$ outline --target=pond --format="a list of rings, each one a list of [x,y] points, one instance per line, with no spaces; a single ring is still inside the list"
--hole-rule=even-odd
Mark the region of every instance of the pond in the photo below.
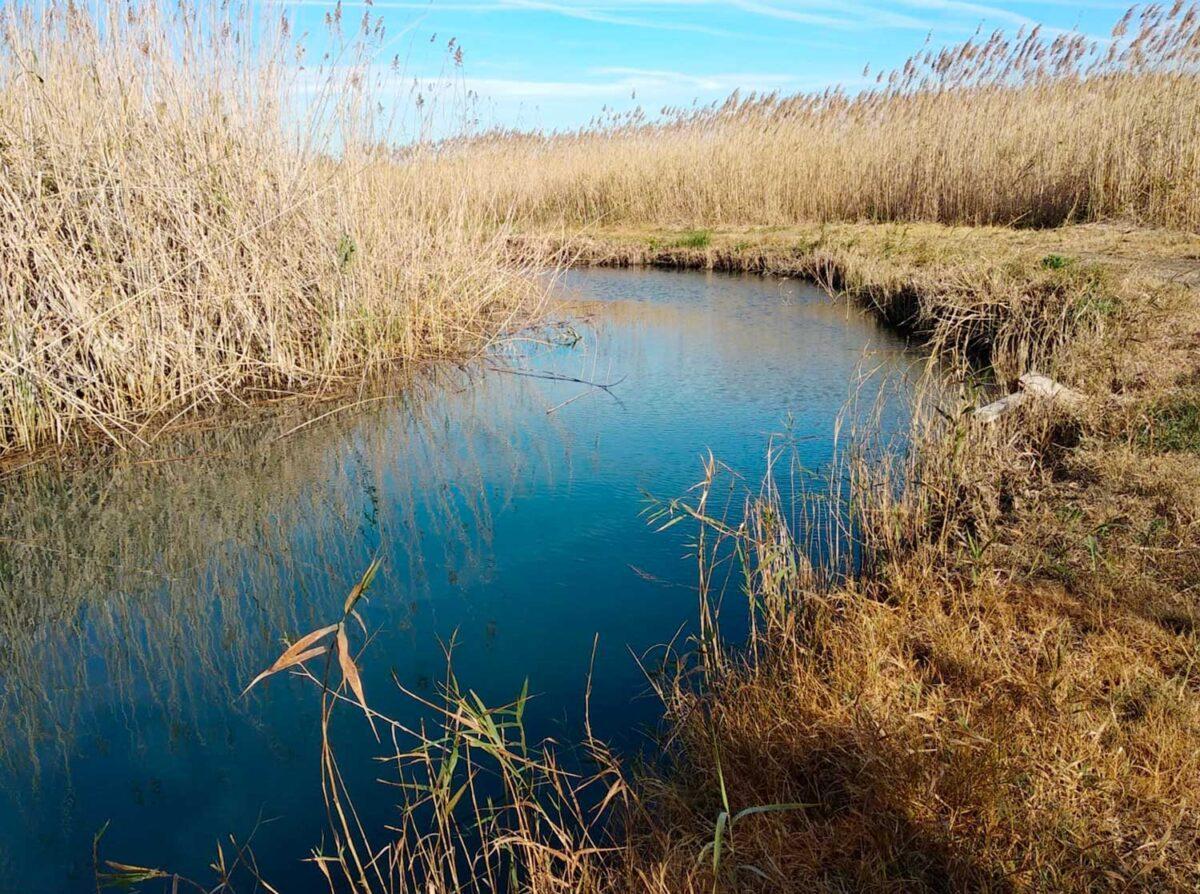
[[[320,840],[325,821],[319,784],[319,695],[310,682],[281,673],[241,697],[241,689],[279,654],[282,641],[339,618],[344,596],[376,554],[384,563],[368,598],[359,607],[373,638],[362,657],[363,683],[371,705],[404,719],[416,706],[395,685],[429,696],[446,674],[444,645],[454,638],[454,669],[485,700],[507,702],[529,681],[531,734],[571,740],[581,724],[592,647],[596,647],[590,713],[597,735],[628,751],[646,744],[660,715],[636,656],[688,630],[696,611],[696,558],[687,524],[658,532],[646,523],[651,499],[681,497],[700,477],[709,450],[753,487],[764,471],[768,445],[786,433],[801,464],[819,477],[833,454],[835,422],[855,391],[872,404],[874,391],[914,367],[902,341],[868,317],[805,284],[761,277],[679,272],[592,270],[567,273],[560,289],[569,326],[527,339],[473,368],[426,377],[398,397],[360,401],[303,421],[267,417],[177,435],[151,452],[73,471],[44,464],[0,482],[0,879],[19,890],[92,891],[92,837],[108,822],[102,853],[114,859],[206,878],[218,840],[249,834],[266,878],[283,892],[309,890],[318,882],[313,865],[300,862]],[[396,792],[375,782],[380,751],[360,713],[340,715],[339,759],[368,826],[396,820]],[[904,387],[885,386],[884,428],[901,431]]]

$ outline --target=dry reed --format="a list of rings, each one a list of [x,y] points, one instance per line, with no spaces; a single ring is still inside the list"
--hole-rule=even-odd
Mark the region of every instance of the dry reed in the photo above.
[[[444,170],[503,215],[515,206],[520,217],[540,226],[615,225],[776,225],[815,221],[915,221],[1036,226],[1119,217],[1153,225],[1195,229],[1200,223],[1200,15],[1192,3],[1132,9],[1105,44],[1076,33],[1051,37],[1037,29],[1010,35],[1000,32],[941,50],[923,49],[898,70],[875,75],[873,86],[855,94],[839,87],[812,94],[732,97],[718,106],[696,110],[664,110],[666,118],[650,121],[638,113],[565,134],[494,133],[450,147]]]
[[[851,457],[852,529],[863,559],[860,576],[833,586],[812,573],[778,492],[769,486],[734,523],[715,523],[703,507],[715,473],[685,512],[708,529],[713,560],[723,542],[746,560],[746,592],[758,617],[750,651],[705,643],[703,690],[677,682],[662,687],[676,748],[672,771],[640,780],[639,795],[657,804],[653,820],[635,828],[629,852],[648,890],[991,891],[1195,890],[1200,881],[1196,738],[1200,731],[1200,703],[1194,685],[1199,480],[1182,453],[1200,450],[1193,426],[1186,345],[1176,334],[1200,331],[1194,294],[1112,269],[1094,287],[1079,278],[1062,292],[1062,309],[1040,320],[1024,363],[1054,368],[1089,394],[1088,404],[1073,411],[1034,407],[996,426],[980,425],[970,414],[977,395],[926,390],[908,448],[890,462],[863,440]],[[714,817],[744,816],[719,865],[695,859],[713,840]],[[1019,344],[1026,324],[1019,313],[996,317],[984,346]],[[966,314],[941,320],[945,339],[974,325]]]
[[[376,103],[388,77],[371,64],[387,45],[382,23],[370,13],[343,28],[341,9],[329,17],[330,49],[324,58],[302,65],[304,48],[272,9],[248,2],[169,5],[150,0],[83,6],[53,0],[39,6],[6,5],[0,13],[0,271],[0,452],[73,442],[95,432],[123,445],[148,440],[162,427],[200,408],[269,396],[343,388],[391,365],[474,351],[530,312],[541,297],[539,287],[505,260],[496,227],[475,214],[461,190],[445,185],[435,193],[414,190],[410,175],[379,145],[393,136],[394,124]]]

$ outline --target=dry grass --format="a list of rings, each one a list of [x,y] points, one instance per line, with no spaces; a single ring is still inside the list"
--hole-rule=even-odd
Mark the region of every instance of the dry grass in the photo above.
[[[1088,243],[1094,230],[1002,238],[987,258],[954,263],[956,233],[929,228],[892,256],[898,270],[924,254],[917,241],[939,244],[942,258],[910,268],[913,278],[944,283],[1012,283],[987,302],[962,302],[969,313],[941,315],[946,289],[915,290],[917,314],[942,345],[981,331],[1013,362],[1051,370],[1089,396],[1079,414],[1034,408],[994,428],[971,420],[972,395],[932,391],[902,465],[881,463],[868,442],[853,464],[855,520],[865,560],[861,578],[829,588],[804,563],[775,492],[752,498],[738,528],[702,520],[716,539],[736,543],[751,569],[745,594],[757,605],[759,628],[751,651],[704,649],[705,687],[664,686],[677,759],[670,773],[641,780],[639,791],[653,802],[652,820],[635,828],[629,859],[650,890],[994,891],[1194,890],[1200,882],[1200,758],[1200,694],[1195,677],[1200,580],[1200,480],[1195,471],[1195,376],[1200,364],[1200,302],[1196,293],[1114,260],[1081,265],[1034,323],[1039,338],[1016,356],[1006,346],[1024,343],[1029,318],[1019,305],[1038,294],[1045,268],[1024,263],[1014,245]],[[712,839],[715,816],[770,803],[792,808],[745,815],[737,824],[717,872],[695,857]],[[915,286],[900,280],[890,288],[899,295]],[[911,486],[894,487],[898,468]]]
[[[520,217],[543,226],[615,225],[702,226],[741,224],[780,225],[823,220],[913,221],[1038,226],[1122,216],[1150,226],[1200,227],[1200,79],[1200,16],[1191,4],[1146,7],[1121,22],[1108,45],[1078,35],[1050,37],[1037,32],[987,36],[943,51],[921,51],[896,72],[879,74],[872,89],[852,95],[839,89],[791,96],[733,97],[720,107],[672,112],[650,124],[637,115],[562,135],[496,133],[459,146],[450,174],[503,214],[516,207]]]
[[[505,261],[497,228],[473,212],[460,188],[417,192],[407,170],[378,148],[392,128],[374,105],[379,80],[367,66],[384,44],[383,26],[369,13],[342,33],[341,13],[330,19],[331,55],[302,69],[296,63],[303,51],[287,28],[250,3],[161,4],[151,0],[86,7],[56,1],[36,7],[8,4],[0,15],[0,280],[0,452],[69,443],[96,432],[122,445],[150,439],[161,427],[200,408],[269,396],[343,388],[392,365],[473,351],[527,315],[541,297],[537,286]]]

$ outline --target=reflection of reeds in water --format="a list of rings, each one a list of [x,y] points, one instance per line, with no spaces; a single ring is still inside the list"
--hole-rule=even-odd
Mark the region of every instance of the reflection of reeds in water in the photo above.
[[[370,649],[355,645],[351,611],[375,571],[372,565],[341,606],[335,604],[308,635],[298,636],[251,684],[272,673],[293,672],[311,683],[321,704],[320,779],[329,835],[309,858],[331,891],[569,891],[669,890],[664,879],[642,876],[637,854],[644,835],[656,835],[653,776],[634,784],[621,760],[593,735],[587,716],[591,688],[584,692],[585,733],[577,745],[529,738],[525,722],[529,684],[508,704],[489,705],[457,679],[451,666],[433,696],[399,688],[421,711],[421,721],[399,720],[377,711],[357,683],[357,662],[371,663]],[[732,472],[710,457],[701,481],[686,498],[664,503],[649,520],[666,528],[681,519],[695,522],[700,626],[695,638],[652,672],[650,680],[666,707],[675,712],[695,696],[697,678],[712,684],[742,665],[745,653],[721,640],[720,613],[726,598],[751,599],[748,653],[759,661],[784,637],[814,637],[829,620],[822,607],[795,603],[793,588],[801,581],[819,598],[847,576],[854,509],[842,502],[849,492],[841,483],[854,471],[842,463],[825,478],[815,478],[783,447],[771,449],[762,491],[747,494],[744,480],[727,487]],[[395,787],[397,820],[381,828],[360,815],[335,753],[332,730],[340,710],[364,711],[377,735],[390,745],[381,783]],[[711,841],[690,841],[697,879],[723,874],[750,816],[806,809],[812,805],[779,802],[733,807],[723,794]],[[234,890],[250,890],[262,881],[254,865],[251,842],[242,843],[238,864],[219,869],[215,880]],[[113,883],[148,878],[179,884],[184,880],[162,870],[99,861],[99,878]],[[846,417],[872,431],[890,388],[868,389],[863,379],[858,394],[872,394],[865,412],[849,406]],[[861,449],[866,435],[855,430],[848,439]]]
[[[307,426],[320,409],[275,415],[177,437],[150,454],[99,461],[86,468],[41,466],[0,481],[0,628],[7,646],[0,660],[0,718],[10,731],[0,753],[9,770],[47,757],[67,759],[95,701],[124,705],[135,733],[139,712],[153,710],[186,726],[194,706],[216,699],[230,702],[281,636],[311,624],[351,583],[373,538],[404,557],[404,580],[388,580],[393,589],[415,599],[431,572],[455,560],[464,576],[487,565],[493,503],[517,488],[522,466],[537,445],[516,445],[508,416],[521,399],[489,400],[496,392],[469,373],[413,383],[403,399],[366,405],[360,413],[336,413]],[[489,477],[490,492],[483,488],[484,463],[489,470],[511,470]],[[524,381],[506,376],[504,388],[522,387]]]

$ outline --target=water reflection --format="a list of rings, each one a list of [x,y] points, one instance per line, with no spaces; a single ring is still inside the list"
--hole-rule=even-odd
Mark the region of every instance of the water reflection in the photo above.
[[[598,734],[619,739],[657,715],[630,654],[670,638],[693,611],[693,573],[683,529],[655,536],[639,517],[647,493],[674,497],[695,480],[706,448],[749,477],[760,474],[767,440],[791,415],[804,465],[819,471],[831,458],[833,423],[864,363],[899,371],[909,364],[901,345],[873,322],[801,285],[764,279],[653,272],[593,271],[567,277],[564,311],[583,336],[577,344],[523,342],[506,358],[412,383],[401,398],[374,401],[312,421],[277,414],[179,436],[154,454],[75,470],[43,466],[0,483],[0,625],[7,647],[0,654],[0,718],[10,731],[0,748],[5,806],[0,834],[0,876],[29,889],[90,891],[90,836],[109,819],[108,849],[129,858],[199,873],[219,836],[244,831],[261,814],[278,819],[260,832],[258,853],[272,881],[304,889],[313,869],[295,862],[319,836],[315,704],[309,689],[288,678],[272,679],[244,700],[239,691],[278,651],[281,636],[315,628],[337,615],[346,592],[377,551],[386,562],[364,615],[375,636],[363,667],[367,692],[395,717],[406,711],[390,676],[419,691],[443,673],[442,642],[456,635],[458,676],[494,701],[513,694],[531,677],[531,723],[543,733],[577,722],[593,638],[601,639],[591,706]],[[338,750],[369,818],[387,821],[392,795],[374,781],[374,740],[349,724]],[[582,383],[621,381],[611,395]],[[894,407],[883,422],[898,426],[904,414]]]

